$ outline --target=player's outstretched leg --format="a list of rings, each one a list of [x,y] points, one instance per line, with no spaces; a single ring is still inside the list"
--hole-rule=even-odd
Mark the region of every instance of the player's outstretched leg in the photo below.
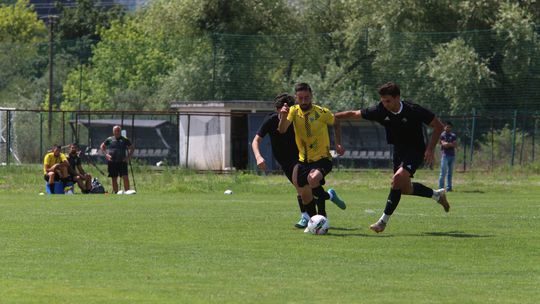
[[[328,193],[330,197],[330,200],[335,204],[341,209],[343,210],[346,209],[346,203],[338,196],[336,191],[332,188],[328,190]]]
[[[450,206],[448,201],[446,197],[446,190],[444,189],[433,190],[433,194],[432,198],[439,204],[443,207],[445,212],[449,212]]]
[[[445,212],[449,212],[450,206],[446,197],[446,192],[444,188],[438,190],[434,190],[420,183],[414,182],[413,184],[412,182],[413,187],[413,191],[412,195],[425,197],[427,198],[431,198],[433,199],[444,208]]]

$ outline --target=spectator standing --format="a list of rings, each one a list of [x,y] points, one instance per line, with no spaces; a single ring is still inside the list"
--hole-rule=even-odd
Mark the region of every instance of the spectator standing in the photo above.
[[[109,137],[102,143],[100,147],[106,157],[108,168],[108,175],[112,180],[112,186],[114,193],[118,193],[118,177],[122,177],[124,184],[124,191],[128,191],[130,188],[128,170],[128,163],[134,151],[134,147],[129,139],[121,135],[121,127],[117,125],[113,127],[113,136]]]
[[[446,191],[448,192],[453,190],[452,185],[453,168],[455,159],[455,150],[457,146],[457,138],[456,134],[452,132],[453,124],[450,122],[446,122],[444,129],[440,136],[440,142],[442,155],[441,156],[441,164],[439,180],[439,188],[445,188],[445,177],[447,181],[446,186]]]

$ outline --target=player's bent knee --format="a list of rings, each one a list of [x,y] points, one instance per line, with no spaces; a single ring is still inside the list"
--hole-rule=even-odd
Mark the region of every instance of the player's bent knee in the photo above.
[[[322,174],[319,173],[319,171],[312,171],[308,176],[308,184],[313,188],[319,186],[320,181],[322,178]]]
[[[311,178],[308,178],[308,183],[311,188],[317,187],[319,184],[319,180]]]
[[[392,189],[402,189],[406,187],[406,185],[410,184],[410,178],[407,174],[409,173],[407,172],[401,172],[394,175],[391,183]]]

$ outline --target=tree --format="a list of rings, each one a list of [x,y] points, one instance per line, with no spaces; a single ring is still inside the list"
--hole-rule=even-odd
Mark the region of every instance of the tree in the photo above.
[[[42,74],[41,70],[36,69],[36,63],[40,61],[39,50],[40,44],[38,43],[45,41],[47,32],[44,24],[40,21],[27,0],[19,0],[14,4],[4,4],[0,5],[0,97],[3,105],[31,106],[35,107],[40,103],[33,98],[35,91],[39,90],[36,86],[36,81]],[[27,88],[33,88],[34,92]]]
[[[513,104],[517,108],[525,108],[540,104],[540,100],[539,96],[540,90],[534,86],[530,86],[531,83],[538,83],[540,80],[538,73],[540,69],[540,43],[532,15],[518,4],[502,3],[499,11],[494,26],[497,42],[497,53],[500,64],[498,72],[497,79],[507,93],[508,99],[500,101]]]
[[[122,5],[105,6],[98,6],[99,2],[91,0],[76,0],[75,5],[67,7],[60,2],[56,4],[59,16],[57,24],[55,26],[55,37],[61,48],[58,52],[66,52],[79,59],[80,62],[86,63],[91,54],[91,47],[101,40],[100,30],[110,28],[112,20],[121,20],[126,13]]]
[[[470,113],[473,108],[481,109],[487,102],[483,97],[483,88],[488,88],[494,85],[492,72],[488,69],[486,60],[482,60],[474,50],[474,49],[467,45],[463,39],[458,38],[450,42],[435,47],[435,56],[419,66],[418,73],[420,77],[428,77],[430,85],[422,88],[424,92],[431,92],[435,96],[441,96],[441,99],[425,98],[425,104],[431,107],[431,109],[439,113],[452,115]]]
[[[84,67],[86,74],[83,88],[80,87],[80,71],[75,71],[69,75],[64,92],[64,96],[68,104],[64,105],[63,109],[72,108],[81,103],[84,109],[130,109],[135,110],[153,106],[146,104],[142,105],[138,102],[130,105],[116,102],[116,97],[124,97],[134,92],[146,92],[151,95],[161,75],[170,69],[171,60],[170,56],[162,46],[160,37],[148,37],[136,17],[128,19],[124,24],[119,21],[113,22],[110,29],[104,30],[102,34],[102,40],[96,47],[89,66]],[[142,95],[143,99],[150,95]],[[127,98],[121,99],[127,102]]]
[[[37,15],[29,4],[29,0],[19,0],[14,4],[0,4],[0,41],[4,43],[6,42],[35,43],[43,40],[46,34],[46,30],[42,22],[37,19]]]

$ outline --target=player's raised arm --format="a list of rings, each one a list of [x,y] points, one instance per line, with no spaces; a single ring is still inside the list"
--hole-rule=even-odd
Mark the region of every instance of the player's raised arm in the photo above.
[[[345,149],[342,144],[341,120],[348,119],[360,119],[361,117],[361,111],[359,110],[357,111],[349,111],[339,112],[334,114],[335,121],[334,122],[335,143],[337,155],[342,155],[345,153]]]
[[[433,129],[432,133],[425,152],[424,159],[427,165],[431,165],[433,163],[434,159],[434,150],[438,142],[442,132],[444,130],[444,126],[440,119],[436,117],[435,116],[431,122],[430,121],[429,127]]]
[[[362,118],[360,109],[355,111],[346,111],[335,113],[335,115],[334,115],[336,120],[346,120],[344,119],[358,120]]]
[[[289,114],[289,109],[288,105],[284,104],[279,113],[279,117],[278,132],[283,134],[284,133],[286,132],[291,123],[292,122],[287,119],[288,112]]]

